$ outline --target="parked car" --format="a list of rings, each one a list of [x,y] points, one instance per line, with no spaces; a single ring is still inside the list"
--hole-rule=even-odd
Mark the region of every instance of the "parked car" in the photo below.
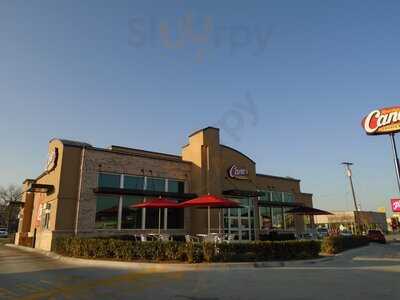
[[[297,234],[296,237],[297,240],[317,240],[318,238],[318,237],[317,233],[310,232],[306,232],[306,233]]]
[[[8,232],[6,228],[0,228],[0,238],[3,237],[7,237],[8,236]]]
[[[318,228],[317,231],[318,238],[323,239],[323,238],[328,236],[329,234],[328,229],[326,228]]]
[[[382,231],[376,229],[372,230],[373,229],[369,230],[368,229],[367,236],[370,242],[386,243],[386,240],[384,234],[383,235]]]
[[[345,229],[341,231],[340,234],[341,236],[350,237],[354,234],[349,230]]]

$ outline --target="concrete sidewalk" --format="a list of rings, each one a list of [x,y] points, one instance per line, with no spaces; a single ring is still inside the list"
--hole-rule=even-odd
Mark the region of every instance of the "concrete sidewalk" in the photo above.
[[[6,244],[7,247],[13,248],[28,252],[39,254],[70,264],[92,267],[112,268],[138,270],[148,270],[160,272],[167,272],[188,271],[201,270],[224,269],[240,269],[263,268],[292,267],[290,266],[308,266],[332,260],[335,256],[326,256],[315,259],[301,260],[279,261],[244,262],[231,262],[227,263],[223,262],[217,263],[199,263],[195,264],[183,263],[153,263],[145,262],[123,261],[108,260],[88,259],[62,256],[53,252],[10,244]]]

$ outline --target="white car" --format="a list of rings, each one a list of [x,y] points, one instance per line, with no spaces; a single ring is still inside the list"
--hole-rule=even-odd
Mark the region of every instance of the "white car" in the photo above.
[[[0,228],[0,238],[3,237],[7,237],[8,236],[8,232],[6,228]]]

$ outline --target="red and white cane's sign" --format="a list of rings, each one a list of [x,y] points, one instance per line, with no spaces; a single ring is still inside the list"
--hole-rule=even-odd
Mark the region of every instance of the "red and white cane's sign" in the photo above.
[[[368,135],[374,135],[395,133],[400,131],[400,106],[395,106],[397,107],[384,108],[370,112],[362,121],[362,125]]]
[[[228,170],[228,174],[230,178],[241,179],[246,180],[244,179],[248,179],[248,177],[249,173],[247,169],[239,167],[235,165],[232,165]]]
[[[400,212],[400,199],[391,199],[391,203],[392,211],[395,212]]]

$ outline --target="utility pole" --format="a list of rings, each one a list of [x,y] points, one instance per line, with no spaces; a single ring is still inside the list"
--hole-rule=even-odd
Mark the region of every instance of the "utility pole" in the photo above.
[[[342,162],[343,165],[345,165],[347,173],[348,178],[349,178],[351,190],[352,191],[352,195],[355,209],[357,211],[359,210],[358,207],[356,200],[356,197],[353,183],[352,178],[352,173],[350,167],[350,166],[354,164],[350,162]]]
[[[354,218],[355,218],[356,233],[358,234],[359,232],[358,212],[359,211],[357,203],[356,198],[353,181],[352,180],[352,172],[350,166],[354,164],[350,162],[342,162],[346,169],[350,184],[355,210]]]

